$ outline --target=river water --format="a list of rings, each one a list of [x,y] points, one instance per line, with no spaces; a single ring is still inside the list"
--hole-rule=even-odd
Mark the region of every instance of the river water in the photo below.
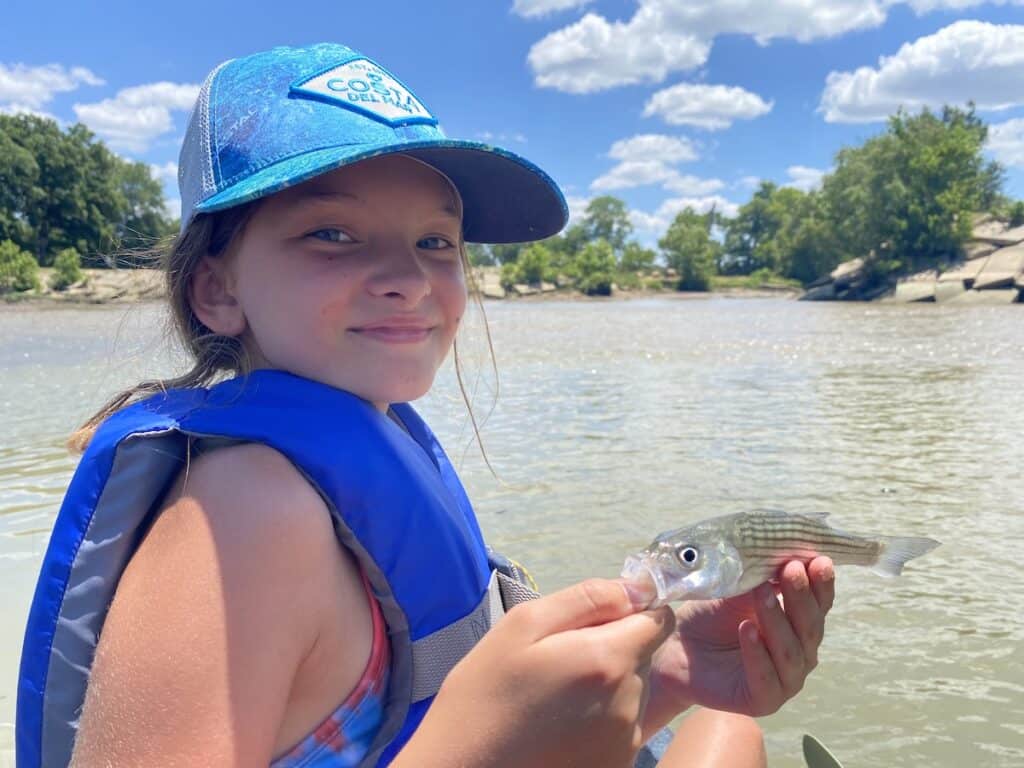
[[[500,395],[492,410],[494,376],[488,373],[481,317],[475,316],[460,347],[477,414],[496,479],[481,460],[451,368],[443,371],[434,390],[419,404],[457,462],[491,543],[530,566],[545,592],[591,575],[615,576],[625,554],[660,532],[704,517],[755,508],[831,513],[834,521],[853,531],[933,536],[945,546],[910,565],[901,580],[886,581],[863,569],[842,569],[818,668],[797,699],[763,722],[772,766],[801,766],[800,735],[812,731],[850,766],[1024,766],[1024,428],[1024,314],[1019,307],[799,303],[776,299],[672,299],[487,304],[500,378]],[[62,447],[66,433],[119,387],[177,369],[183,361],[162,342],[163,315],[157,304],[134,307],[1,309],[0,329],[0,766],[12,764],[14,694],[23,623],[49,529],[75,463]]]

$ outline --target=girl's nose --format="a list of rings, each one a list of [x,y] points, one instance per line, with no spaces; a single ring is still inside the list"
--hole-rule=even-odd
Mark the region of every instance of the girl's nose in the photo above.
[[[380,250],[374,265],[374,269],[367,283],[367,290],[374,296],[388,296],[401,299],[410,306],[414,306],[431,292],[431,287],[428,274],[415,250],[405,245],[392,245]]]

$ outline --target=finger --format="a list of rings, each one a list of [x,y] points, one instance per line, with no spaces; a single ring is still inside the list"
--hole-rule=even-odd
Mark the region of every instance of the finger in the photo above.
[[[588,579],[552,594],[519,605],[510,612],[508,618],[528,625],[528,633],[537,638],[565,631],[602,624],[628,616],[642,610],[651,600],[650,594],[638,594],[634,600],[622,581],[601,579]]]
[[[777,710],[785,700],[780,679],[773,660],[754,622],[745,619],[739,626],[740,649],[749,696],[749,714],[757,717],[771,714]]]
[[[835,594],[835,572],[833,563],[830,558],[821,556],[811,561],[807,569],[813,591],[823,615],[827,614],[833,605]]]
[[[817,665],[817,650],[824,634],[824,615],[812,590],[809,578],[803,562],[793,561],[786,564],[782,571],[780,581],[784,604],[784,611],[802,647],[806,666],[804,675]]]
[[[777,672],[786,699],[790,698],[800,690],[807,673],[806,662],[802,646],[780,604],[772,584],[763,584],[755,590],[755,609],[760,631]]]
[[[634,614],[613,622],[587,630],[597,635],[600,642],[614,654],[641,665],[649,665],[651,656],[674,632],[676,625],[676,616],[670,607],[664,606],[655,610]]]

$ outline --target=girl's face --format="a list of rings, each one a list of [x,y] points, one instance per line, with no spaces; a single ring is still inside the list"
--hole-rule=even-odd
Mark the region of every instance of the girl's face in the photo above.
[[[243,340],[253,352],[258,366],[281,369],[343,389],[384,408],[389,403],[410,401],[426,393],[451,346],[466,304],[466,289],[459,244],[462,225],[452,189],[440,174],[411,158],[396,155],[376,158],[334,171],[268,197],[257,209],[224,261],[224,285],[244,319]]]

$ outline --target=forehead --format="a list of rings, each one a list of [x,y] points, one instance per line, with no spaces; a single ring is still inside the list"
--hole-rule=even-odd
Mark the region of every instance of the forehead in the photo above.
[[[460,207],[457,193],[445,176],[426,164],[402,155],[393,155],[374,158],[332,170],[294,187],[284,190],[273,197],[282,204],[287,205],[313,200],[351,199],[358,202],[392,204],[402,207],[422,207],[436,209],[458,218]]]

